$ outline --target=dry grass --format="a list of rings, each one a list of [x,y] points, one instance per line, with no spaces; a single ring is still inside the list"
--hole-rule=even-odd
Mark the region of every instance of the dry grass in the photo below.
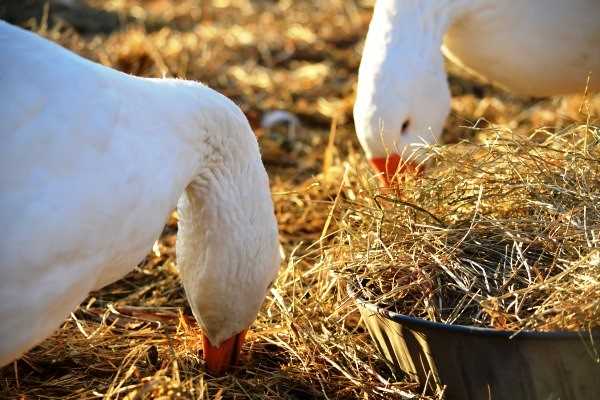
[[[420,389],[396,375],[378,355],[337,277],[322,256],[321,247],[327,248],[340,228],[338,215],[330,212],[333,201],[360,201],[365,193],[342,187],[342,177],[360,176],[362,186],[372,184],[353,134],[351,110],[362,42],[371,14],[372,1],[281,1],[215,0],[206,2],[157,0],[93,0],[84,12],[52,5],[46,14],[41,7],[26,12],[35,19],[17,18],[19,22],[86,57],[130,73],[146,76],[176,76],[203,81],[237,101],[260,134],[264,160],[270,174],[282,243],[286,256],[278,279],[248,337],[244,366],[227,377],[215,378],[204,373],[199,334],[178,281],[174,253],[176,222],[174,215],[153,251],[131,274],[87,298],[57,332],[17,362],[0,370],[0,398],[171,398],[177,395],[183,398],[356,399],[420,398]],[[445,141],[453,142],[465,137],[478,138],[482,132],[460,127],[502,125],[521,133],[543,125],[552,131],[600,113],[600,99],[592,99],[588,110],[580,114],[581,97],[534,100],[514,97],[481,83],[471,83],[452,72],[453,112],[445,131]],[[296,114],[304,124],[293,141],[283,131],[260,132],[258,121],[265,112],[280,108]],[[18,7],[26,2],[8,1]]]
[[[358,280],[365,296],[398,312],[439,322],[473,325],[509,330],[586,330],[600,328],[600,151],[600,132],[597,127],[582,125],[551,135],[541,142],[492,129],[489,138],[479,145],[465,144],[432,147],[417,150],[421,156],[432,158],[432,163],[424,176],[403,178],[401,192],[365,188],[358,200],[345,202],[338,209],[342,230],[328,256],[341,274]]]

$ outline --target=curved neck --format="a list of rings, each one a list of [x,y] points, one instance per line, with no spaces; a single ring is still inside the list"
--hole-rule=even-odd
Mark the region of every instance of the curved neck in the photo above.
[[[174,205],[183,192],[192,184],[199,190],[197,195],[217,193],[225,186],[237,185],[236,180],[244,180],[239,174],[233,173],[243,165],[250,163],[257,164],[262,167],[256,139],[243,113],[232,101],[219,93],[197,82],[173,79],[137,78],[124,75],[130,83],[120,97],[129,99],[124,106],[123,115],[144,113],[148,128],[141,139],[146,142],[145,148],[153,152],[153,163],[161,168],[159,174],[167,176],[169,181],[168,186]]]
[[[250,325],[264,297],[264,292],[273,271],[268,269],[277,263],[268,262],[277,239],[277,229],[267,174],[262,163],[257,141],[245,116],[235,104],[220,94],[200,85],[179,81],[168,83],[156,81],[162,88],[161,101],[167,108],[161,117],[171,128],[172,139],[169,157],[181,171],[177,176],[174,191],[178,196],[179,229],[176,243],[177,263],[188,300],[196,318],[211,342],[216,345]],[[174,91],[165,86],[174,85]]]
[[[422,60],[430,59],[432,51],[439,54],[444,35],[451,24],[465,12],[467,1],[406,0],[398,1],[380,0],[376,2],[366,41],[362,59],[361,70],[390,65],[397,66],[407,62],[414,62],[415,57]],[[366,60],[368,64],[364,66]]]

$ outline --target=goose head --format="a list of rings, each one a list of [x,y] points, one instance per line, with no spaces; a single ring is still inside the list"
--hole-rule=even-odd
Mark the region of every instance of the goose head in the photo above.
[[[405,163],[410,152],[409,145],[415,143],[434,142],[439,138],[446,118],[450,110],[450,97],[441,49],[446,17],[442,7],[435,7],[432,2],[415,0],[380,1],[376,3],[366,40],[359,72],[354,114],[355,127],[358,138],[373,167],[380,172],[385,183],[389,183],[395,173],[414,168],[419,160],[414,158]]]
[[[271,283],[275,279],[281,259],[279,250],[278,233],[267,174],[262,163],[256,139],[243,113],[229,100],[215,92],[211,96],[210,115],[203,119],[202,130],[206,132],[199,147],[201,163],[178,203],[179,229],[176,246],[177,261],[182,281],[190,306],[203,332],[204,340],[204,356],[209,372],[220,374],[237,362],[246,331],[255,319]]]

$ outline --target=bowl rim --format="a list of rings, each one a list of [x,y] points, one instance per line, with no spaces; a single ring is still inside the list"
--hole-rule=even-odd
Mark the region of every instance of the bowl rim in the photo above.
[[[419,327],[458,333],[463,333],[489,337],[533,339],[543,339],[588,340],[592,339],[596,340],[600,340],[600,330],[588,331],[539,331],[527,330],[513,331],[457,324],[450,324],[431,321],[421,318],[409,316],[388,310],[376,304],[370,302],[360,295],[360,290],[354,282],[348,280],[346,287],[349,296],[357,301],[357,303],[375,314],[378,314],[390,320],[401,324],[406,323],[418,326]]]

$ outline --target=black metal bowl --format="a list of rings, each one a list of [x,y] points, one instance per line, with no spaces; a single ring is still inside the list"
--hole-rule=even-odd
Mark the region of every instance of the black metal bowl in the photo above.
[[[514,400],[518,399],[561,400],[573,399],[584,400],[600,399],[600,332],[540,332],[528,331],[514,332],[460,325],[452,325],[433,322],[388,311],[365,300],[356,286],[348,284],[348,294],[357,301],[358,308],[371,336],[381,353],[395,368],[421,384],[430,393],[440,393],[443,389],[446,399],[466,400],[471,399]]]

